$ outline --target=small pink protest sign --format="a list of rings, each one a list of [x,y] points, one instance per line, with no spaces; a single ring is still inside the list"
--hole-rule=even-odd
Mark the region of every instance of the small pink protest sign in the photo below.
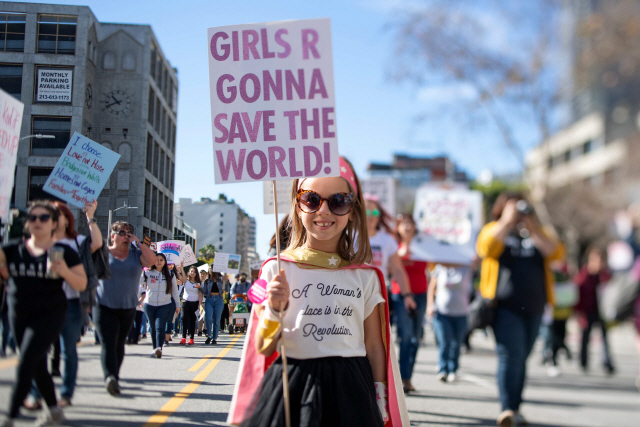
[[[267,283],[264,279],[257,279],[251,286],[248,292],[248,297],[250,301],[254,304],[262,304],[267,298],[267,293],[266,289]]]
[[[216,184],[316,177],[339,176],[339,163],[337,142],[330,19],[315,19],[262,23],[208,28],[208,50],[215,178]]]

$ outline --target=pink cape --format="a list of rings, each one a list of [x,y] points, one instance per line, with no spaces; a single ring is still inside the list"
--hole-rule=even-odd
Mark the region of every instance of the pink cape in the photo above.
[[[227,423],[237,425],[244,421],[247,410],[250,405],[267,369],[277,357],[277,352],[268,358],[256,352],[254,334],[258,319],[256,310],[252,310],[248,331],[246,336]],[[384,313],[385,334],[384,339],[386,351],[389,412],[390,419],[384,427],[397,427],[410,425],[403,392],[401,379],[390,329],[387,293],[384,283],[384,278],[380,270],[375,267],[366,265],[351,265],[345,268],[349,269],[360,268],[370,268],[376,270],[381,286],[381,293],[385,300],[384,310],[380,311]],[[282,255],[281,261],[294,262]],[[276,258],[269,258],[263,265],[269,261]]]

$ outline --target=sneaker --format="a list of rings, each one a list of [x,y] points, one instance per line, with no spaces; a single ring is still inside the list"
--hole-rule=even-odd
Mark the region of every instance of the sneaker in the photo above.
[[[119,393],[119,388],[117,383],[117,379],[112,375],[109,375],[105,381],[105,387],[108,393],[112,395],[113,396],[117,396]]]
[[[192,338],[193,339],[189,339],[189,342],[188,340],[187,345],[193,345],[194,343],[194,339]]]
[[[452,372],[447,375],[447,382],[453,382],[457,381],[457,376],[455,372]]]
[[[52,369],[51,372],[51,377],[61,377],[61,373],[59,369]]]
[[[23,402],[23,406],[28,410],[32,411],[39,410],[43,407],[39,399],[37,399],[31,395],[29,395]]]
[[[210,338],[212,337],[208,337],[206,341],[205,340],[205,345],[209,345],[210,344],[212,339]]]
[[[199,333],[196,335],[201,336],[204,334],[202,332],[197,332]]]
[[[217,343],[217,341],[216,340],[212,340],[211,343],[212,345],[216,345]]]
[[[403,380],[403,389],[404,393],[409,393],[407,392],[415,391],[415,389],[411,383],[411,381],[409,380]]]
[[[156,348],[154,352],[156,358],[160,359],[162,356],[162,349],[160,348]]]
[[[7,416],[2,416],[4,417],[0,418],[0,427],[14,427],[14,424],[13,419]]]
[[[178,337],[178,332],[174,332],[172,336],[173,337]]]
[[[180,341],[180,345],[186,345],[186,338],[182,338]]]
[[[517,426],[527,426],[530,424],[529,423],[523,416],[519,411],[515,411],[515,421]]]
[[[146,334],[142,334],[142,339],[146,339],[147,338],[147,334],[145,333]]]
[[[497,421],[497,426],[500,427],[515,427],[516,423],[514,411],[510,410],[505,410],[498,416]]]
[[[560,376],[562,372],[561,373],[561,369],[557,366],[548,366],[547,369],[547,375],[550,377],[554,378]]]
[[[437,379],[441,381],[442,382],[446,382],[447,380],[447,374],[444,372],[439,372],[437,375]]]
[[[39,427],[61,425],[65,420],[63,412],[60,408],[56,407],[50,408],[45,408],[40,414],[37,418],[34,424],[34,427]]]
[[[615,373],[615,369],[613,365],[609,364],[605,364],[603,367],[604,370],[607,375],[612,375]]]
[[[71,399],[67,397],[61,397],[58,401],[58,402],[57,406],[60,408],[64,408],[72,405]]]

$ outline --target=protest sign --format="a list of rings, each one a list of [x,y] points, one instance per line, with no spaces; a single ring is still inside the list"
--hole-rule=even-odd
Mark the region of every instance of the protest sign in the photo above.
[[[177,240],[164,240],[156,243],[157,249],[157,253],[161,253],[165,255],[168,264],[170,263],[174,264],[179,265],[181,260],[181,253],[183,248],[185,244],[185,241]]]
[[[391,177],[373,177],[361,180],[362,190],[364,194],[368,194],[377,198],[379,203],[392,217],[396,217],[396,180]]]
[[[208,51],[213,135],[215,184],[311,177],[339,176],[339,163],[337,142],[331,37],[329,19],[273,22],[208,28]]]
[[[14,182],[14,176],[23,114],[24,104],[17,100],[12,96],[0,89],[0,106],[2,114],[2,120],[0,120],[0,219],[4,222],[9,221],[10,203]]]
[[[222,253],[216,252],[214,260],[212,267],[212,272],[225,272],[229,274],[239,274],[239,268],[241,255],[233,254]]]
[[[198,262],[197,258],[194,253],[190,245],[186,244],[185,244],[182,249],[180,253],[180,261],[185,265],[183,266],[188,266],[194,264]]]
[[[264,261],[259,260],[255,260],[250,262],[250,269],[253,270],[258,270],[261,268]]]
[[[293,181],[291,180],[276,181],[278,208],[278,213],[289,213],[291,206],[291,194]],[[275,212],[274,207],[274,203],[273,186],[271,182],[265,181],[263,183],[263,194],[264,214],[272,214]]]
[[[478,192],[460,188],[443,188],[433,185],[424,185],[418,190],[415,201],[414,216],[418,230],[421,234],[414,239],[410,249],[413,256],[417,259],[422,259],[426,261],[469,265],[475,256],[475,241],[482,224],[482,195]]]
[[[114,152],[76,132],[72,137],[42,189],[47,192],[77,207],[84,207],[85,203],[96,200],[105,185],[121,155]]]
[[[198,267],[197,268],[198,272],[202,272],[203,271],[208,272],[209,270],[209,266],[208,264],[204,264]]]
[[[267,283],[264,279],[257,279],[251,286],[247,294],[250,301],[254,304],[262,304],[267,298],[267,293],[266,289]]]

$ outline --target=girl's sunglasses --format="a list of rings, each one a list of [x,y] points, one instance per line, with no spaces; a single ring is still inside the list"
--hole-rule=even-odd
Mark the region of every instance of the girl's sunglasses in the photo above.
[[[123,237],[129,235],[131,235],[131,232],[127,230],[123,229],[121,229],[114,234],[116,234]]]
[[[368,216],[379,217],[380,215],[380,210],[378,209],[367,209],[366,211],[366,215]]]
[[[353,196],[349,193],[338,193],[331,195],[328,199],[321,198],[319,194],[310,190],[301,190],[298,191],[296,198],[298,206],[303,212],[311,214],[316,212],[320,209],[323,202],[327,201],[329,209],[332,213],[338,216],[343,216],[349,213],[354,203]]]
[[[36,220],[38,220],[42,223],[44,223],[50,220],[52,215],[48,214],[44,214],[38,215],[31,214],[27,216],[28,223],[29,222],[36,222]]]

